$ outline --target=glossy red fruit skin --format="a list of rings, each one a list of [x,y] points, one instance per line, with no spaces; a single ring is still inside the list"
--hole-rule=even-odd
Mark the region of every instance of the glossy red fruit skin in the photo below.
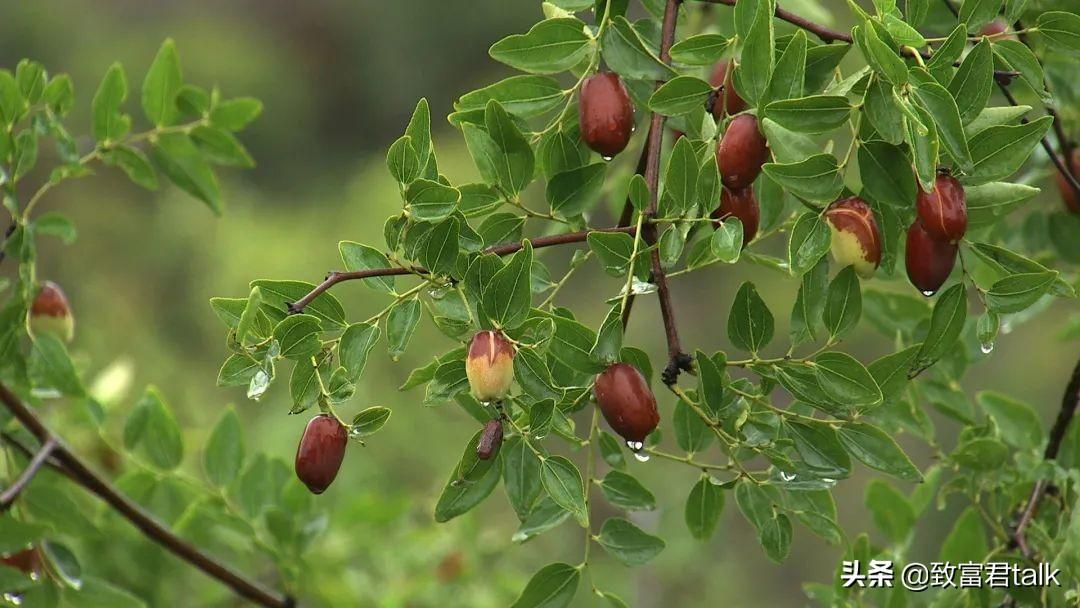
[[[582,139],[588,147],[607,158],[613,157],[624,149],[630,140],[634,127],[634,108],[628,92],[620,77],[612,72],[599,72],[587,78],[582,85],[579,102],[579,125]]]
[[[934,240],[917,219],[908,229],[906,244],[906,269],[910,282],[925,295],[932,295],[937,292],[950,275],[955,264],[958,250],[957,244],[949,242]]]
[[[348,431],[335,417],[321,413],[310,420],[299,443],[295,461],[295,468],[297,476],[313,494],[322,494],[335,479],[343,460],[348,440]]]
[[[759,228],[760,214],[760,209],[752,187],[748,187],[738,190],[730,190],[726,188],[722,188],[720,204],[709,217],[716,220],[722,220],[730,216],[738,217],[743,227],[743,245],[744,249],[755,237]],[[719,227],[719,221],[714,224],[714,227]]]
[[[749,114],[741,114],[732,119],[717,148],[716,157],[723,185],[732,190],[738,190],[750,186],[761,172],[762,165],[767,161],[769,153],[766,139],[759,130],[757,118]]]
[[[74,321],[68,299],[60,286],[52,281],[45,281],[40,287],[31,305],[30,316],[32,330],[36,333],[53,333],[64,340],[70,342],[74,336]]]
[[[598,406],[610,427],[628,442],[642,442],[659,425],[659,417],[655,397],[641,373],[632,365],[625,363],[615,363],[598,375],[594,387],[594,393]]]
[[[506,396],[513,380],[513,361],[515,354],[514,346],[502,333],[491,330],[485,330],[476,333],[470,343],[466,363],[466,372],[473,396],[483,402],[500,400]]]
[[[995,36],[999,34],[1002,34],[1008,31],[1008,25],[1001,19],[995,19],[984,25],[980,30],[980,36]],[[998,36],[994,39],[999,40],[1006,39],[1017,40],[1016,34],[1011,34],[1006,36]]]
[[[502,420],[495,419],[488,422],[483,429],[477,445],[477,455],[480,460],[489,460],[497,454],[502,442],[504,434]]]
[[[941,241],[956,242],[963,238],[966,231],[968,221],[967,217],[966,196],[963,187],[955,177],[947,174],[937,174],[932,192],[925,192],[920,189],[916,199],[916,211],[922,225],[931,238]]]
[[[833,255],[839,265],[844,266],[852,265],[861,278],[870,278],[881,263],[881,238],[877,223],[871,207],[858,196],[834,201],[826,210],[825,217],[833,231],[832,242]]]
[[[43,569],[43,564],[39,549],[31,547],[0,557],[0,564],[20,571],[28,575],[33,575],[40,574]]]
[[[718,120],[722,118],[725,112],[730,115],[735,115],[745,110],[749,107],[746,101],[737,93],[732,82],[734,67],[729,60],[721,60],[714,65],[711,72],[709,82],[714,87],[723,87],[712,109],[713,116]]]
[[[1059,172],[1055,172],[1055,177],[1062,199],[1065,204],[1067,210],[1073,213],[1080,214],[1080,199],[1067,180]],[[1073,150],[1071,157],[1071,162],[1068,166],[1074,176],[1080,176],[1080,150]]]

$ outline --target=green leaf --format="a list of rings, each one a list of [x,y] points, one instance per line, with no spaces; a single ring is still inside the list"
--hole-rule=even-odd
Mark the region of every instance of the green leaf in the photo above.
[[[729,338],[736,347],[742,350],[756,353],[772,340],[774,329],[774,321],[773,316],[759,295],[752,282],[744,282],[737,293],[728,318],[727,331]]]
[[[366,437],[371,435],[380,430],[385,424],[391,415],[391,409],[384,407],[378,406],[367,408],[356,415],[352,422],[352,427],[350,431],[351,436],[356,437]]]
[[[720,34],[711,33],[692,36],[676,43],[671,47],[670,52],[672,59],[680,64],[702,66],[711,65],[722,58],[731,44],[731,40]]]
[[[509,501],[522,521],[526,522],[541,491],[540,468],[540,460],[528,445],[519,437],[512,437],[506,441],[501,449],[503,464],[503,477],[504,487]],[[556,508],[560,513],[567,514],[562,509]]]
[[[952,563],[964,563],[980,561],[986,559],[990,551],[986,538],[981,517],[975,507],[968,507],[956,520],[952,529],[944,539],[939,556],[940,561]]]
[[[419,322],[422,312],[422,307],[418,299],[414,298],[396,303],[387,315],[386,324],[388,351],[392,359],[397,360],[404,353]]]
[[[627,234],[619,232],[610,232],[592,231],[587,236],[587,242],[590,248],[604,266],[605,272],[613,277],[625,276],[628,271],[634,247],[634,238]],[[639,255],[643,248],[639,247]]]
[[[812,96],[771,102],[765,109],[765,115],[785,128],[796,132],[807,133],[823,133],[843,125],[848,119],[852,108],[846,97],[822,95]]]
[[[783,53],[778,60],[771,76],[765,99],[772,101],[792,99],[803,96],[806,71],[807,47],[806,33],[798,29],[787,45]]]
[[[743,241],[744,233],[743,225],[739,219],[730,215],[717,226],[710,239],[710,248],[714,256],[724,263],[732,264],[737,261],[744,245]]]
[[[818,214],[808,212],[799,217],[792,229],[788,247],[789,269],[794,276],[801,276],[816,266],[821,259],[828,253],[831,243],[831,233],[829,227]]]
[[[1066,52],[1080,52],[1080,16],[1073,12],[1059,11],[1049,11],[1041,13],[1038,17],[1036,25],[1043,40],[1050,46]]]
[[[872,425],[860,422],[847,423],[837,429],[837,435],[846,450],[853,456],[869,467],[909,481],[920,481],[922,476],[908,457],[892,438],[882,430]]]
[[[785,164],[775,163],[766,163],[763,167],[764,172],[783,188],[798,197],[809,201],[825,204],[835,201],[843,190],[843,178],[839,173],[837,159],[831,154],[818,154],[807,158],[801,162]]]
[[[612,470],[607,473],[600,484],[601,489],[607,501],[615,506],[628,511],[650,511],[656,509],[656,500],[653,494],[634,477],[622,471]]]
[[[775,515],[763,523],[759,531],[759,540],[768,558],[776,563],[781,563],[788,555],[793,532],[790,519],[783,513]]]
[[[411,143],[411,138],[407,136],[402,136],[393,143],[388,150],[386,160],[387,169],[399,184],[409,184],[418,177],[422,168],[419,165],[419,158]]]
[[[255,168],[255,162],[241,142],[229,131],[219,128],[201,125],[192,129],[190,133],[193,140],[198,146],[205,159],[218,165],[244,168]]]
[[[434,156],[432,152],[432,146],[430,128],[431,123],[429,106],[426,98],[421,98],[415,107],[404,134],[410,138],[410,143],[416,151],[422,172],[425,177],[433,178],[437,177],[437,170],[424,173],[424,169],[434,167]]]
[[[229,485],[238,477],[244,461],[243,428],[234,408],[230,405],[224,412],[212,431],[204,449],[202,462],[204,472],[208,480],[217,487],[224,487]]]
[[[251,287],[259,287],[263,298],[264,310],[278,320],[284,316],[288,305],[297,301],[309,293],[316,285],[299,281],[264,280],[251,281]],[[344,310],[339,300],[331,294],[324,292],[317,297],[304,309],[304,313],[317,317],[327,331],[342,329],[346,327]]]
[[[908,83],[908,72],[906,64],[896,51],[887,44],[883,42],[870,22],[864,22],[864,24],[856,27],[852,31],[855,42],[873,70],[895,85],[901,85]]]
[[[621,518],[609,518],[604,522],[597,542],[614,557],[624,564],[630,566],[642,565],[650,561],[662,551],[666,545],[662,539],[648,534],[629,521]]]
[[[907,498],[887,482],[880,479],[872,479],[866,486],[865,497],[865,502],[870,511],[876,525],[895,544],[905,543],[915,523],[915,514]]]
[[[815,358],[813,366],[821,388],[837,402],[859,407],[876,405],[882,401],[882,393],[875,380],[861,363],[849,355],[838,352],[825,352]]]
[[[181,133],[163,133],[151,145],[151,155],[158,168],[177,186],[192,196],[206,203],[216,215],[222,211],[219,189],[215,175],[190,137]]]
[[[563,563],[555,563],[544,567],[534,575],[511,608],[562,608],[569,605],[576,593],[580,578],[580,571],[573,566]]]
[[[724,397],[724,372],[715,361],[699,349],[695,354],[698,376],[698,395],[706,411],[717,417],[725,410],[727,402]]]
[[[621,300],[614,304],[608,313],[597,334],[597,338],[590,352],[590,357],[599,362],[606,364],[610,364],[618,361],[623,342],[622,305]]]
[[[1031,306],[1049,291],[1057,279],[1059,273],[1055,271],[1017,274],[1002,279],[994,283],[986,293],[987,306],[992,310],[999,313],[1013,313],[1021,311]]]
[[[262,102],[257,99],[248,97],[243,97],[223,101],[217,104],[211,112],[210,117],[211,124],[235,132],[243,129],[261,114],[263,107]]]
[[[1004,182],[993,182],[982,185],[965,187],[966,203],[970,227],[982,226],[994,223],[1039,193],[1040,189],[1029,185]]]
[[[555,456],[544,459],[541,464],[540,476],[543,487],[554,502],[564,509],[570,512],[582,525],[586,525],[588,515],[580,473],[575,465],[563,456]]]
[[[1008,443],[1020,449],[1036,449],[1042,444],[1044,433],[1039,417],[1030,405],[994,391],[983,391],[978,394],[976,399],[980,406],[994,421],[1000,432],[1003,439]]]
[[[929,366],[945,355],[960,336],[967,318],[967,298],[963,284],[953,286],[940,296],[934,308],[930,323],[930,327],[917,357],[917,366],[924,368]]]
[[[115,62],[110,67],[102,81],[92,101],[92,131],[95,138],[98,142],[114,141],[123,137],[131,129],[131,117],[121,112],[121,107],[128,94],[128,87],[124,70],[121,64]]]
[[[482,431],[477,431],[467,445],[461,458],[451,475],[435,507],[435,520],[441,524],[467,512],[479,504],[491,494],[501,477],[502,459],[498,456],[488,460],[480,460],[477,454],[477,447]]]
[[[155,125],[164,126],[172,123],[178,112],[175,101],[183,82],[179,60],[174,43],[171,39],[166,39],[160,48],[145,77],[142,89],[142,105],[146,116]]]
[[[317,317],[305,314],[290,315],[278,323],[273,332],[273,338],[279,342],[281,356],[295,360],[305,360],[321,350],[322,346],[320,339],[321,325]]]
[[[41,214],[33,223],[34,233],[38,235],[47,235],[55,237],[61,240],[64,244],[68,245],[74,242],[77,237],[77,230],[73,221],[68,217],[57,212],[47,212]]]
[[[561,217],[570,218],[580,215],[599,198],[603,190],[606,168],[607,164],[599,162],[574,168],[567,171],[554,174],[548,182],[546,189],[546,197],[554,213]]]
[[[977,30],[997,16],[1002,4],[1001,0],[964,0],[959,11],[959,22],[967,24],[969,31]]]
[[[136,404],[124,429],[124,444],[131,451],[137,447],[148,463],[161,470],[169,471],[179,466],[182,460],[184,449],[181,431],[173,415],[158,391],[153,387],[149,387]]]
[[[610,69],[625,78],[642,80],[665,81],[676,75],[673,70],[661,61],[653,49],[653,45],[647,44],[631,24],[622,16],[617,16],[610,20],[601,40],[603,58]]]
[[[696,453],[703,452],[707,449],[713,438],[711,430],[694,410],[684,400],[679,400],[676,405],[672,421],[677,445],[684,451],[688,453]]]
[[[495,100],[509,113],[522,118],[528,118],[546,113],[563,102],[567,94],[555,79],[547,76],[527,75],[518,75],[503,80],[483,88],[469,92],[461,97],[454,106],[458,112],[483,110],[490,100]]]
[[[120,588],[105,580],[88,576],[83,579],[82,584],[77,593],[64,592],[64,605],[78,608],[146,608],[146,603],[128,591]]]
[[[525,241],[522,249],[513,256],[508,264],[497,272],[483,292],[483,310],[489,319],[505,329],[512,329],[524,322],[528,315],[531,301],[531,271],[533,259],[533,249],[529,242]]]
[[[967,56],[949,83],[948,92],[955,98],[962,122],[966,125],[976,118],[986,105],[993,87],[993,54],[990,41],[984,38],[972,50]]]
[[[692,208],[695,201],[698,177],[698,156],[688,138],[679,139],[674,145],[669,160],[665,176],[663,198],[661,202],[661,212],[666,212],[680,216]],[[708,203],[713,204],[714,200]]]
[[[454,270],[458,256],[460,223],[457,217],[451,216],[436,224],[429,233],[424,251],[421,260],[432,273],[438,275],[448,275]]]
[[[378,269],[384,269],[391,266],[384,253],[373,247],[352,241],[341,241],[338,245],[339,252],[345,269],[351,272]],[[384,293],[394,293],[394,276],[382,276],[363,280],[364,284],[371,288]]]
[[[919,84],[914,90],[915,96],[933,120],[941,140],[952,157],[956,159],[962,169],[966,171],[971,167],[971,155],[956,102],[948,90],[935,82],[926,81]]]
[[[449,216],[457,209],[460,193],[457,189],[439,182],[425,179],[418,179],[410,183],[405,193],[406,207],[413,219],[424,222],[438,222]]]
[[[858,162],[864,190],[872,199],[891,205],[904,208],[910,207],[916,196],[916,184],[909,159],[900,148],[883,141],[866,141],[859,147]]]
[[[534,172],[534,154],[528,141],[522,134],[507,112],[497,101],[490,100],[485,108],[485,122],[488,134],[500,157],[495,163],[496,183],[512,195],[516,195],[532,181]]]
[[[693,487],[688,497],[684,510],[684,518],[691,535],[698,540],[708,540],[714,532],[724,506],[724,497],[723,490],[705,473]]]
[[[817,475],[830,478],[845,478],[850,475],[851,467],[850,458],[838,438],[836,433],[828,424],[787,421],[785,426],[788,430],[796,449],[806,466]]]
[[[540,74],[561,72],[573,67],[585,58],[591,47],[591,40],[585,31],[585,23],[575,18],[546,19],[534,26],[525,34],[512,35],[497,42],[488,51],[493,59],[520,70]]]
[[[156,190],[158,186],[158,180],[154,169],[142,151],[127,145],[117,145],[102,153],[102,158],[107,164],[121,168],[133,182],[149,190]]]
[[[860,283],[853,266],[849,266],[840,271],[829,286],[823,316],[825,327],[833,338],[843,334],[856,326],[861,315],[862,305]]]
[[[708,97],[712,93],[713,89],[709,84],[699,78],[688,76],[678,76],[659,86],[649,99],[648,106],[655,112],[669,116],[677,116],[689,113],[693,110],[703,107]]]
[[[66,348],[60,338],[52,333],[42,332],[33,336],[31,367],[34,371],[40,374],[42,379],[47,382],[48,386],[55,389],[64,395],[72,397],[81,397],[85,395],[85,390]]]
[[[904,136],[904,115],[894,94],[892,85],[879,76],[873,75],[864,95],[863,111],[865,117],[877,132],[879,136],[889,143],[895,145],[902,143]]]
[[[1011,126],[992,126],[973,136],[970,141],[973,169],[969,176],[968,184],[977,185],[1000,180],[1013,174],[1022,166],[1051,125],[1054,120],[1048,116],[1044,116],[1026,124]]]
[[[822,258],[813,268],[802,275],[796,299],[791,315],[791,327],[790,331],[792,343],[796,345],[817,339],[817,332],[823,313],[826,300],[828,280],[828,261]]]
[[[737,89],[748,102],[756,104],[762,100],[768,88],[775,62],[775,49],[772,8],[772,2],[757,2],[755,7],[754,18],[745,36],[740,63],[732,76]]]
[[[881,388],[884,400],[887,403],[899,396],[907,385],[909,381],[908,375],[922,346],[917,344],[900,351],[882,357],[876,360],[868,366],[868,370]]]

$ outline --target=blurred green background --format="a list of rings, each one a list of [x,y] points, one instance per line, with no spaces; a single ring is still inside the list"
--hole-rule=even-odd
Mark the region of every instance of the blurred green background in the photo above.
[[[382,161],[385,148],[401,133],[418,97],[428,97],[435,120],[435,140],[443,171],[456,183],[476,177],[459,135],[443,119],[457,95],[511,74],[487,56],[487,46],[509,33],[523,32],[540,17],[539,2],[472,0],[376,2],[259,0],[37,0],[5,2],[0,23],[0,59],[7,68],[26,56],[73,76],[79,101],[74,132],[86,134],[90,97],[111,61],[123,61],[134,89],[164,37],[176,39],[187,82],[222,85],[225,96],[252,95],[265,101],[264,114],[242,137],[259,165],[254,171],[227,173],[222,186],[228,207],[222,220],[171,187],[149,194],[108,170],[56,190],[41,205],[73,216],[80,236],[71,247],[48,242],[41,255],[42,275],[64,284],[79,320],[73,352],[88,362],[90,378],[105,368],[131,372],[130,391],[110,405],[118,422],[148,382],[160,387],[186,430],[187,465],[197,472],[200,448],[225,404],[235,403],[245,423],[247,445],[290,462],[307,416],[290,417],[285,385],[276,386],[260,403],[249,402],[240,389],[220,390],[214,380],[225,353],[224,330],[207,303],[210,296],[245,296],[254,278],[317,280],[339,265],[336,243],[343,238],[380,245],[382,221],[401,204]],[[338,481],[318,502],[330,521],[301,564],[303,606],[497,606],[509,604],[534,570],[551,561],[580,561],[581,531],[570,523],[520,547],[509,542],[518,522],[499,491],[480,508],[445,525],[432,521],[433,504],[476,423],[454,406],[424,408],[420,390],[396,391],[410,370],[453,345],[425,323],[400,363],[377,348],[347,415],[374,404],[394,408],[390,424],[363,447],[353,443]],[[593,582],[619,594],[633,606],[803,606],[802,581],[829,581],[840,553],[798,526],[791,556],[782,567],[765,560],[752,530],[729,501],[719,531],[707,545],[691,540],[682,522],[684,500],[698,474],[685,466],[653,461],[630,468],[659,498],[660,510],[635,517],[638,524],[668,540],[668,548],[651,565],[631,571],[600,555]],[[971,368],[964,390],[1001,389],[1032,403],[1049,423],[1079,349],[1056,338],[1069,304],[1000,338],[993,356]],[[728,304],[741,280],[753,278],[778,319],[777,335],[782,337],[797,285],[765,270],[747,265],[713,268],[672,283],[686,346],[711,350],[728,348],[724,330]],[[83,559],[87,568],[138,591],[158,606],[237,606],[236,601],[209,579],[147,545],[135,558],[103,538]],[[604,314],[595,290],[614,295],[620,285],[590,264],[559,296],[585,320],[596,325]],[[873,528],[861,497],[868,473],[863,469],[835,490],[842,524],[850,535]],[[665,346],[655,302],[647,297],[637,304],[627,341],[648,350],[658,367]],[[912,559],[933,557],[957,504],[931,513],[915,542]],[[385,306],[385,297],[353,283],[335,289],[354,321]],[[864,323],[849,346],[865,360],[890,352],[891,343]],[[276,586],[268,561],[225,546],[228,557]],[[87,455],[97,451],[95,440],[75,428],[65,431]],[[184,498],[180,492],[154,502],[167,516]],[[568,252],[545,252],[554,273],[568,257]],[[955,423],[935,416],[941,436],[953,435]],[[575,605],[595,605],[585,580]],[[663,420],[670,420],[673,402],[661,394]],[[925,448],[901,438],[925,465]],[[1030,205],[1058,205],[1052,191]],[[598,499],[596,518],[613,513]],[[152,562],[155,577],[138,576]],[[780,238],[765,247],[780,252]]]

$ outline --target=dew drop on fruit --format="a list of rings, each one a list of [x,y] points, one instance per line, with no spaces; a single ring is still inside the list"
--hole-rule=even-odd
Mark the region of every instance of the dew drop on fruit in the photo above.
[[[603,155],[602,158],[605,161],[609,162],[613,160],[613,156]]]
[[[981,343],[980,347],[982,354],[990,354],[994,349],[995,345],[993,341],[989,341],[987,342]]]
[[[631,441],[627,440],[626,443],[627,447],[633,452],[638,452],[642,450],[644,446],[643,442],[637,441]]]
[[[934,290],[923,290],[921,293],[926,297],[931,297],[937,292]]]

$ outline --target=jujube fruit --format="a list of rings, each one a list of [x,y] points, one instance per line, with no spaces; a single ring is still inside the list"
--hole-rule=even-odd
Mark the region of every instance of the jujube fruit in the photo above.
[[[734,70],[733,62],[726,60],[721,60],[714,65],[711,72],[709,82],[714,88],[723,87],[717,96],[711,112],[716,120],[722,118],[725,112],[730,115],[735,115],[747,109],[748,104],[737,92],[733,86],[732,77]]]
[[[1004,33],[1008,31],[1008,27],[1004,20],[1000,19],[995,19],[984,25],[980,30],[980,36],[996,36]],[[998,36],[996,40],[1006,39],[1017,40],[1016,34],[1010,34],[1006,36]]]
[[[760,209],[752,187],[737,190],[731,190],[727,188],[722,188],[720,204],[710,215],[711,219],[720,220],[733,216],[741,221],[743,229],[743,247],[747,246],[754,238],[758,231],[760,216]],[[719,227],[719,221],[714,226]]]
[[[486,424],[481,433],[477,446],[477,455],[480,460],[489,460],[497,454],[502,442],[504,434],[502,421],[499,419],[493,419]]]
[[[607,158],[611,158],[623,150],[629,142],[634,129],[634,109],[629,94],[620,77],[612,72],[599,72],[585,79],[582,85],[579,102],[579,121],[581,137],[588,147]]]
[[[1058,171],[1055,175],[1056,181],[1064,203],[1069,211],[1080,214],[1080,199],[1071,185],[1062,174]],[[1071,172],[1073,176],[1077,176],[1080,180],[1080,150],[1073,150],[1071,156],[1071,162],[1067,163],[1067,167]]]
[[[867,279],[872,277],[881,262],[881,239],[875,217],[869,205],[858,196],[834,201],[825,212],[825,218],[832,231],[831,250],[834,258],[840,267],[853,266],[858,275]]]
[[[757,118],[749,114],[739,114],[730,122],[717,148],[716,157],[723,185],[733,190],[749,187],[760,173],[762,166],[768,158],[767,141],[758,128]]]
[[[932,238],[917,218],[908,229],[906,244],[906,269],[910,282],[925,295],[930,296],[937,292],[951,274],[958,252],[957,244]]]
[[[920,188],[916,200],[916,209],[918,217],[925,230],[934,240],[956,242],[963,238],[967,227],[967,216],[966,197],[963,187],[955,177],[947,174],[937,174],[933,188],[929,193]]]
[[[295,468],[297,476],[313,494],[322,494],[335,479],[343,460],[348,440],[348,432],[344,425],[335,417],[327,414],[320,414],[310,420],[299,443],[295,461]]]
[[[31,331],[36,334],[51,333],[69,343],[74,338],[74,320],[68,300],[60,286],[51,281],[45,281],[40,287],[31,305],[30,316]]]
[[[643,441],[659,424],[659,416],[655,397],[641,373],[632,365],[625,363],[615,363],[597,376],[594,386],[594,393],[597,404],[609,426],[625,440],[635,450],[640,449]]]
[[[28,575],[36,577],[43,571],[43,561],[39,550],[33,546],[28,548],[5,555],[0,556],[0,564],[20,571]]]
[[[500,400],[506,396],[513,380],[513,361],[515,354],[514,346],[502,333],[491,330],[476,332],[469,346],[466,362],[466,372],[472,393],[479,401],[484,402]]]

